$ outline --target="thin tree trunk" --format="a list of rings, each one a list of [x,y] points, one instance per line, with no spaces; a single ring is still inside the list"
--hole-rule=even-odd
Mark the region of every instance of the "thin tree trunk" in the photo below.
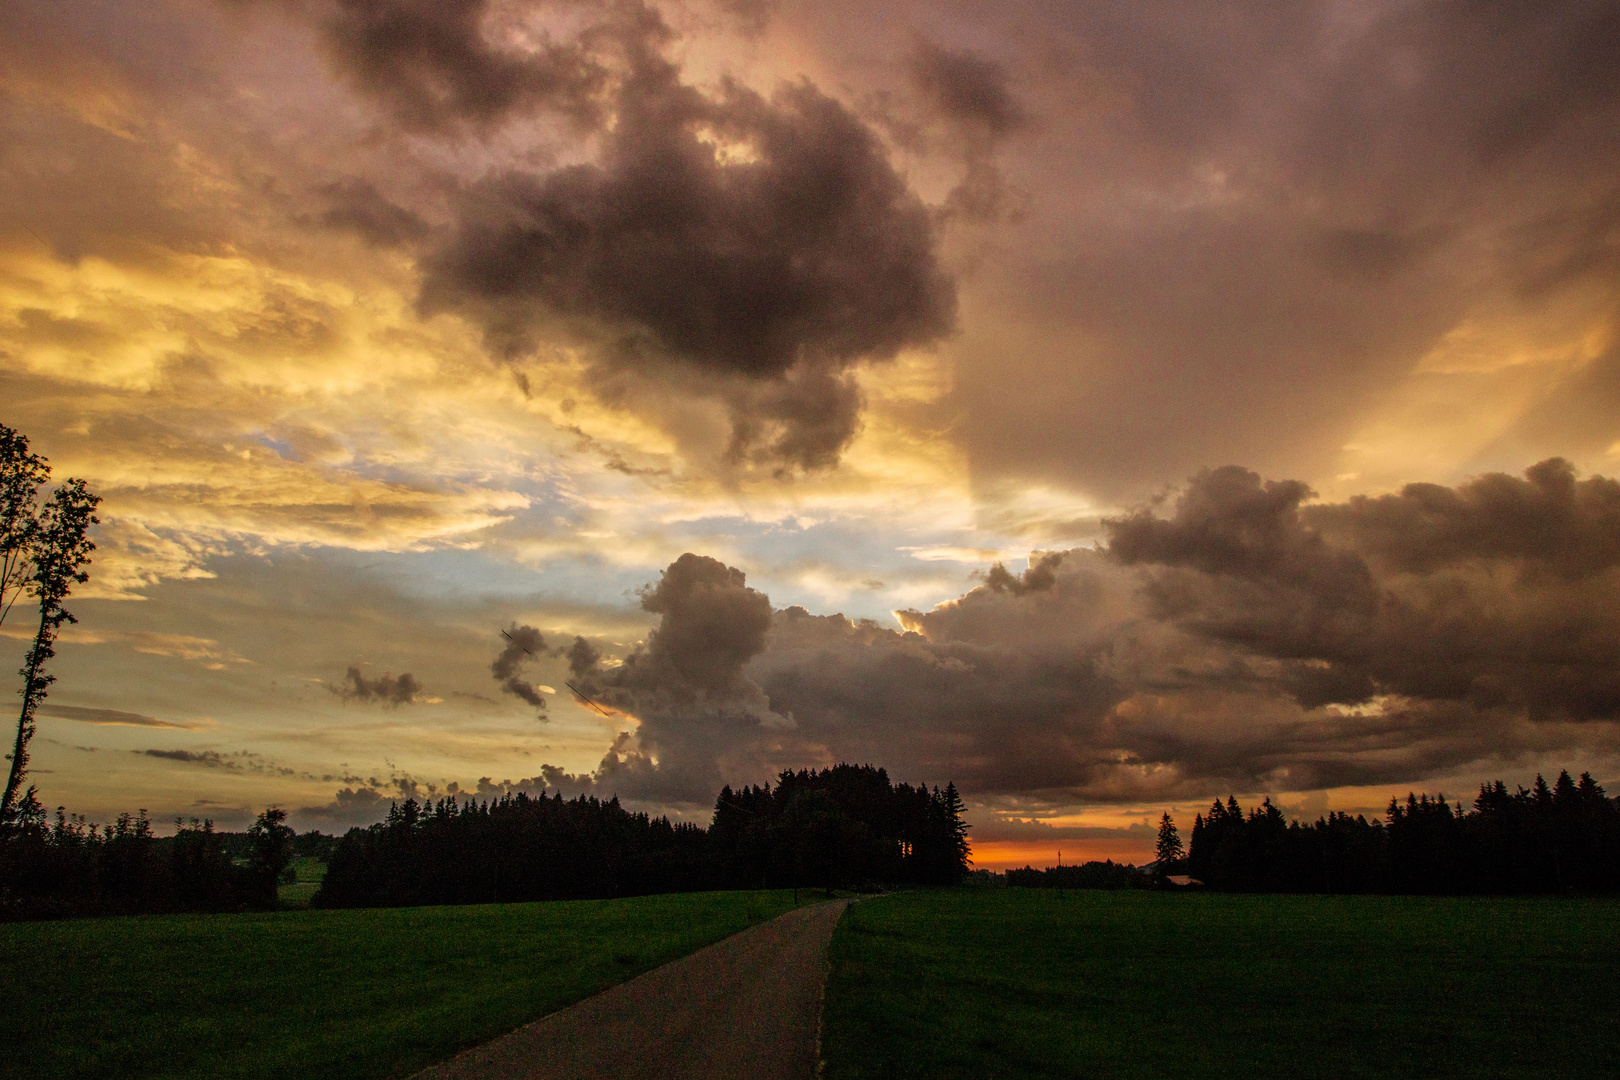
[[[49,614],[42,606],[40,626],[27,656],[26,665],[22,671],[24,677],[23,698],[7,784],[0,800],[0,819],[8,818],[15,804],[17,790],[25,773],[27,760],[27,745],[33,733],[35,711],[48,681],[40,676],[45,661],[54,653],[51,647],[52,630]]]

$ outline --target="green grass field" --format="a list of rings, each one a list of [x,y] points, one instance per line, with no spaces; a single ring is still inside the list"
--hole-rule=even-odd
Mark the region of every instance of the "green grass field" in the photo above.
[[[292,859],[290,866],[297,878],[296,882],[278,885],[278,900],[285,906],[295,908],[307,908],[325,876],[326,863],[313,857],[302,856]]]
[[[371,1080],[402,1076],[791,908],[792,892],[669,895],[621,900],[352,911],[291,911],[251,915],[134,917],[0,925],[0,976],[5,982],[8,1047],[0,1057],[0,1076],[29,1078],[332,1077]]]
[[[1371,897],[1304,897],[1010,890],[901,893],[851,906],[833,940],[823,1042],[827,1080],[918,1077],[1493,1077],[1620,1076],[1620,902],[1605,900]]]

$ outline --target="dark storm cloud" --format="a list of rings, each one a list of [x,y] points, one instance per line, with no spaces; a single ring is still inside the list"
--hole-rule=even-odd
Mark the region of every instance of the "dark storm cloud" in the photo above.
[[[986,574],[986,584],[992,591],[1009,592],[1019,596],[1031,591],[1050,590],[1056,584],[1056,570],[1064,558],[1064,552],[1046,552],[1032,557],[1030,564],[1022,575],[1014,575],[1000,562],[995,563]]]
[[[478,181],[443,183],[453,216],[444,236],[422,261],[421,311],[458,313],[480,324],[494,353],[515,360],[545,343],[585,345],[591,387],[608,404],[647,413],[683,437],[690,427],[667,417],[671,402],[719,401],[731,422],[716,448],[706,432],[690,449],[720,469],[758,468],[783,474],[831,467],[857,432],[863,402],[851,368],[941,341],[955,326],[955,285],[938,258],[935,218],[891,164],[883,140],[848,108],[801,77],[764,96],[727,77],[700,91],[665,54],[679,43],[658,9],[641,3],[573,2],[527,8],[476,0],[284,0],[317,27],[338,73],[419,132],[458,140],[470,131],[487,138],[494,166]],[[1022,117],[997,64],[923,43],[916,56],[916,77],[935,111],[994,140]],[[318,220],[386,248],[419,242],[430,234],[424,220],[357,179],[326,186]],[[587,163],[544,169],[499,151],[514,126],[559,113],[571,117],[592,151]],[[1002,183],[980,154],[952,205],[971,213],[1000,202]],[[722,4],[723,9],[762,26],[771,4]]]
[[[1298,481],[1265,482],[1248,470],[1230,466],[1198,474],[1178,501],[1172,518],[1162,519],[1145,510],[1105,522],[1111,556],[1122,564],[1159,566],[1148,588],[1155,615],[1194,627],[1205,634],[1281,657],[1310,657],[1325,650],[1350,651],[1363,642],[1379,607],[1371,572],[1356,554],[1331,547],[1300,520],[1299,505],[1312,492]]]
[[[878,109],[892,137],[900,145],[916,152],[943,152],[961,158],[961,179],[946,195],[939,212],[941,221],[961,220],[983,225],[996,223],[1023,195],[1008,184],[995,153],[1006,137],[1027,125],[1028,113],[1013,92],[1007,65],[966,50],[948,48],[921,36],[914,42],[908,66],[911,88],[920,101],[918,116],[910,119],[891,114],[888,108]]]
[[[733,463],[776,464],[779,474],[797,467],[808,471],[835,466],[842,451],[858,432],[862,400],[858,386],[850,376],[822,365],[805,364],[785,373],[781,378],[737,385],[727,393],[732,412],[732,431],[727,460]]]
[[[1006,66],[965,51],[954,51],[924,39],[917,42],[911,61],[911,79],[931,105],[952,120],[982,128],[988,135],[1001,136],[1025,123],[1025,112],[1011,92]]]
[[[1572,464],[1555,457],[1529,468],[1522,479],[1498,473],[1485,475],[1453,488],[1432,484],[1409,484],[1396,495],[1355,497],[1342,506],[1310,507],[1305,515],[1314,526],[1390,569],[1421,574],[1472,563],[1507,563],[1527,571],[1543,570],[1573,581],[1603,574],[1620,564],[1620,483],[1597,475],[1580,481]]]
[[[642,713],[678,714],[760,703],[759,689],[742,673],[746,663],[763,649],[773,616],[768,597],[747,586],[743,572],[712,558],[686,553],[663,571],[658,582],[641,591],[641,608],[661,618],[644,642],[614,667],[599,667],[597,651],[583,639],[577,639],[570,653],[572,672],[583,680],[585,688],[609,704]]]
[[[1062,651],[1032,647],[1052,620],[1075,631],[1082,620],[1094,631],[1102,624],[1083,610],[1103,587],[1094,571],[1046,579],[1064,560],[1055,556],[1021,579],[1022,593],[984,586],[962,600],[962,607],[998,607],[1038,596],[1044,606],[1035,626],[966,628],[969,620],[958,620],[959,637],[936,640],[838,616],[815,616],[796,606],[773,614],[767,597],[746,585],[743,573],[711,558],[688,554],[675,561],[643,596],[644,608],[662,617],[646,642],[615,667],[580,666],[581,684],[592,696],[641,720],[638,731],[621,735],[593,777],[598,789],[650,801],[702,803],[724,782],[767,779],[780,768],[840,760],[882,760],[906,775],[956,780],[979,790],[1059,786],[1075,782],[1077,754],[1089,768],[1097,756],[1084,748],[1120,692],[1114,680],[1098,670],[1101,637],[1077,647],[1072,636]],[[926,624],[949,615],[904,613]]]
[[[353,232],[374,246],[385,248],[397,247],[423,239],[428,234],[429,226],[418,214],[389,200],[371,182],[361,179],[352,178],[325,185],[320,192],[329,204],[318,220],[325,227]]]
[[[520,109],[544,107],[582,119],[592,117],[605,72],[579,42],[556,42],[530,31],[486,0],[286,0],[287,5],[313,19],[320,28],[324,44],[339,72],[361,90],[387,104],[397,119],[416,128],[441,129],[460,122],[489,125]],[[511,47],[497,46],[496,39],[511,42]],[[492,26],[503,13],[509,19]]]
[[[596,773],[597,783],[631,797],[676,802],[704,802],[717,790],[727,763],[745,762],[749,775],[759,775],[761,733],[779,723],[758,686],[744,674],[744,666],[764,649],[773,613],[767,596],[747,586],[744,572],[711,558],[687,553],[668,566],[657,583],[642,591],[642,608],[660,617],[657,628],[617,666],[598,666],[592,649],[580,638],[571,655],[571,667],[581,689],[598,701],[631,714],[641,721],[633,740],[627,732],[610,749]]]
[[[503,172],[472,187],[461,204],[455,237],[427,260],[423,307],[469,311],[482,320],[496,346],[515,355],[529,347],[540,327],[566,330],[596,343],[598,375],[609,386],[616,375],[648,375],[727,400],[733,411],[732,457],[811,468],[829,464],[854,433],[860,398],[843,371],[858,361],[891,357],[904,347],[934,342],[953,326],[953,285],[938,263],[929,213],[890,165],[880,142],[857,117],[807,82],[784,85],[769,100],[729,82],[712,98],[680,82],[678,69],[647,49],[638,53],[616,97],[616,121],[599,162],[547,173]]]
[[[546,645],[543,634],[535,627],[514,625],[502,633],[506,644],[503,650],[491,664],[491,674],[500,684],[503,691],[514,695],[543,712],[546,708],[546,701],[537,686],[519,675],[519,669],[526,664],[557,653]]]
[[[1620,16],[1613,5],[1598,0],[1570,3],[1532,4],[1499,3],[1483,7],[1458,1],[1440,7],[1432,29],[1450,33],[1461,27],[1481,45],[1484,56],[1511,57],[1519,66],[1511,83],[1498,91],[1474,133],[1482,156],[1487,160],[1528,150],[1554,134],[1559,126],[1584,112],[1610,104],[1620,96]],[[1493,76],[1491,72],[1475,71],[1481,83]]]
[[[982,800],[1017,799],[1028,804],[1204,798],[1213,793],[1419,782],[1430,775],[1545,753],[1615,745],[1620,700],[1620,485],[1601,477],[1578,479],[1566,463],[1552,459],[1516,478],[1492,473],[1454,488],[1414,484],[1393,495],[1315,504],[1306,485],[1229,467],[1198,473],[1169,507],[1147,508],[1106,521],[1107,547],[1035,554],[1021,575],[995,565],[978,588],[929,611],[897,611],[903,630],[792,607],[775,613],[734,567],[686,554],[643,597],[662,623],[616,668],[583,653],[577,666],[591,693],[642,722],[614,744],[592,782],[638,799],[698,802],[722,780],[765,778],[777,767],[843,760],[881,760],[896,774],[951,780]]]
[[[1041,648],[1028,641],[977,640],[899,632],[837,616],[815,616],[797,607],[781,612],[771,648],[752,668],[775,710],[793,718],[801,741],[839,759],[884,761],[895,773],[957,782],[965,791],[1039,790],[1077,786],[1102,763],[1098,732],[1109,710],[1122,697],[1122,688],[1100,666],[1100,649],[1091,643],[1069,642],[1066,648]],[[963,600],[970,604],[997,594]]]
[[[390,673],[374,678],[366,678],[358,666],[350,666],[347,670],[344,684],[339,688],[334,688],[334,692],[346,700],[369,702],[375,701],[393,707],[417,703],[424,687],[408,672],[396,677]]]
[[[1215,470],[1197,477],[1166,519],[1135,513],[1110,524],[1117,550],[1038,554],[1024,576],[993,572],[986,584],[929,612],[898,612],[909,634],[791,611],[778,614],[770,647],[747,669],[802,739],[843,756],[875,755],[923,775],[948,774],[979,797],[1104,801],[1184,798],[1225,790],[1285,790],[1419,780],[1436,772],[1560,748],[1611,745],[1620,716],[1619,661],[1602,643],[1620,640],[1620,577],[1598,557],[1579,581],[1546,572],[1534,543],[1527,558],[1497,555],[1504,542],[1486,539],[1423,572],[1393,568],[1374,548],[1347,551],[1317,529],[1325,517],[1353,518],[1376,536],[1401,516],[1395,495],[1374,512],[1364,503],[1301,508],[1302,485],[1266,482],[1242,470]],[[1603,544],[1571,541],[1605,527],[1601,497],[1552,526],[1551,545],[1602,550]],[[1487,477],[1452,494],[1475,509],[1508,478]],[[1408,534],[1407,555],[1433,550],[1433,530],[1394,525]],[[1540,466],[1514,493],[1533,502]]]
[[[590,671],[601,659],[602,655],[599,649],[582,636],[577,636],[566,652],[570,673],[575,676],[581,676]]]
[[[685,553],[663,572],[657,584],[642,593],[642,608],[661,617],[658,627],[649,634],[646,647],[627,658],[616,679],[621,686],[671,687],[686,700],[728,700],[748,693],[742,667],[763,649],[773,613],[767,596],[747,586],[743,572],[711,558]]]
[[[1620,660],[1612,646],[1620,632],[1620,488],[1601,476],[1578,482],[1569,464],[1555,458],[1530,468],[1523,479],[1493,473],[1455,488],[1411,484],[1398,494],[1302,508],[1303,486],[1262,482],[1253,473],[1229,468],[1198,475],[1166,520],[1144,512],[1107,522],[1110,555],[1121,563],[1148,567],[1146,592],[1155,614],[1197,634],[1279,663],[1281,677],[1305,705],[1362,702],[1382,692],[1433,706],[1452,704],[1551,721],[1620,720]]]

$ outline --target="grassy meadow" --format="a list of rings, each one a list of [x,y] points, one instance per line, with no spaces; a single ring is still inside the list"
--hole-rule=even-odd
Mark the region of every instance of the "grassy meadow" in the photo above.
[[[147,916],[0,925],[0,972],[6,984],[9,1044],[0,1061],[0,1076],[21,1078],[246,1078],[339,1076],[360,1080],[400,1077],[794,907],[792,892],[778,891],[665,895],[620,900],[340,911],[311,910],[239,915]]]
[[[854,904],[833,939],[823,1031],[826,1080],[920,1077],[1433,1077],[1620,1076],[1620,901],[1566,899],[1271,896],[989,889],[903,893]]]
[[[301,856],[293,858],[289,866],[297,878],[295,882],[278,885],[278,901],[287,907],[308,908],[326,873],[326,863],[314,857]]]

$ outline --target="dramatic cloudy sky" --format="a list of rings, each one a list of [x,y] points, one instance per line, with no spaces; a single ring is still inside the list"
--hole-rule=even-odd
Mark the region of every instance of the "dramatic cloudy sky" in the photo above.
[[[1203,4],[529,0],[13,0],[0,6],[0,420],[105,497],[92,580],[78,595],[33,753],[42,800],[99,818],[137,807],[237,826],[271,802],[328,831],[371,820],[397,795],[560,786],[702,821],[718,787],[842,760],[884,763],[896,778],[963,789],[984,864],[1143,854],[1158,813],[1269,794],[1295,813],[1380,808],[1392,791],[1470,788],[1566,765],[1620,788],[1620,153],[1620,8],[1611,2],[1345,0]],[[0,627],[15,661],[29,628],[20,611]]]

